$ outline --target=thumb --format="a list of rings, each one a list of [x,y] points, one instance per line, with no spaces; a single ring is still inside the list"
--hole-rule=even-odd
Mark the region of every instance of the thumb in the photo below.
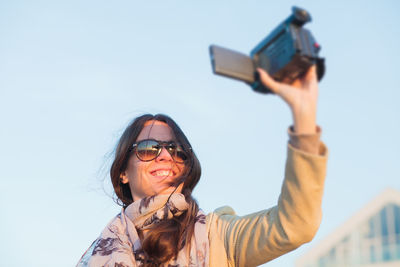
[[[260,79],[263,85],[267,87],[274,93],[279,96],[286,102],[290,105],[291,105],[293,98],[293,94],[294,90],[289,85],[279,82],[275,81],[266,71],[260,68],[256,68],[260,76]]]
[[[264,69],[258,68],[257,67],[257,71],[259,75],[261,83],[266,87],[270,89],[273,93],[278,94],[279,88],[279,83],[274,80]]]

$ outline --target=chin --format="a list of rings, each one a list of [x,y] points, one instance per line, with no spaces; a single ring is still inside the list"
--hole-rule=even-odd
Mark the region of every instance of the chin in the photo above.
[[[174,192],[175,193],[179,193],[181,192],[180,188],[177,188],[177,189],[174,187],[168,187],[170,188],[161,189],[163,190],[158,190],[157,195],[163,195],[170,194]]]

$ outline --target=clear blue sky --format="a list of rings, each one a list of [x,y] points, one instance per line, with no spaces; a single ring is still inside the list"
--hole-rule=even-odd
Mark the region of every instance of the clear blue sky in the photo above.
[[[387,186],[400,190],[399,157],[400,137],[400,78],[398,64],[400,60],[400,24],[398,17],[399,1],[208,1],[118,1],[20,1],[0,1],[0,158],[1,166],[0,193],[1,222],[0,226],[2,266],[72,266],[120,208],[111,200],[107,172],[109,156],[121,132],[131,119],[144,112],[163,112],[175,118],[187,135],[199,157],[203,170],[202,180],[193,194],[206,213],[222,205],[231,205],[241,216],[276,204],[282,180],[286,152],[287,128],[291,123],[289,108],[275,96],[255,94],[243,83],[212,75],[207,46],[214,43],[247,53],[280,22],[288,16],[293,5],[302,6],[311,12],[314,21],[308,26],[322,47],[321,55],[327,60],[327,73],[320,85],[318,122],[323,130],[323,139],[330,149],[330,155],[323,207],[324,215],[320,229],[312,245],[337,227]],[[272,262],[265,266],[293,266],[295,259],[307,250],[307,245]]]

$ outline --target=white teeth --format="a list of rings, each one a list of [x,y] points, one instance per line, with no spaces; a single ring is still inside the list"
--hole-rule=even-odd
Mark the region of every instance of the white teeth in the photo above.
[[[155,174],[157,176],[172,176],[172,171],[166,170],[159,170],[161,171],[156,171]]]

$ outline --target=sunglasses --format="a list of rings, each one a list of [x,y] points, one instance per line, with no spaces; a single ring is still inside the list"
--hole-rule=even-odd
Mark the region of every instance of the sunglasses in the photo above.
[[[184,152],[182,148],[173,141],[167,142],[159,141],[152,139],[146,139],[133,144],[132,147],[135,151],[137,157],[142,161],[150,161],[156,159],[161,153],[163,146],[167,150],[175,162],[184,163],[188,158],[187,153]]]

